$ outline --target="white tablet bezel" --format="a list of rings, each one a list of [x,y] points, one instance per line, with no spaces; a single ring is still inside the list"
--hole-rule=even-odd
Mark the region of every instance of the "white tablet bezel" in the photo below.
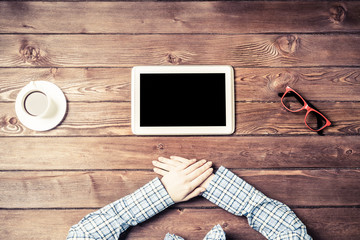
[[[229,135],[233,133],[235,129],[235,115],[234,92],[234,71],[231,65],[199,65],[201,66],[192,65],[190,66],[137,66],[132,68],[132,82],[131,87],[132,95],[131,99],[132,103],[131,108],[132,116],[131,120],[132,132],[137,135]],[[226,85],[225,89],[226,93],[226,125],[224,126],[204,127],[198,126],[190,127],[186,126],[182,127],[140,127],[140,74],[144,73],[225,73],[225,79]]]

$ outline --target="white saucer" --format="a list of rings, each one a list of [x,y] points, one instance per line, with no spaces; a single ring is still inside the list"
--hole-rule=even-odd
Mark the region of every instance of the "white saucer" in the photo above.
[[[40,131],[46,131],[51,129],[57,126],[63,119],[65,115],[67,107],[67,102],[65,96],[60,88],[54,84],[50,82],[46,81],[32,81],[21,90],[18,95],[16,99],[15,108],[17,116],[21,123],[28,128],[33,130]],[[28,114],[22,105],[23,100],[30,91],[36,91],[36,90],[44,93],[51,99],[49,99],[52,103],[52,105],[50,113],[43,116],[33,116]]]

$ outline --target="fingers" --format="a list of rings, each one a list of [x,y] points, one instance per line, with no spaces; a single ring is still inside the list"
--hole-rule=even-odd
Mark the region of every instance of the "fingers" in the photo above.
[[[174,168],[172,165],[168,165],[168,164],[157,161],[153,160],[155,161],[152,161],[152,163],[154,166],[163,170],[170,171]]]
[[[177,170],[181,170],[185,169],[189,166],[195,162],[196,162],[196,159],[188,159],[177,156],[170,156],[170,159],[176,161],[181,162],[181,164],[177,166]]]
[[[159,157],[158,160],[160,161],[152,161],[154,168],[154,172],[164,177],[166,174],[170,174],[170,172],[178,172],[179,176],[183,176],[183,181],[186,181],[190,186],[191,191],[196,188],[200,186],[212,173],[213,169],[211,167],[213,162],[206,162],[206,160],[203,160],[196,162],[196,159],[191,159],[191,160],[184,158],[175,156],[171,156],[170,158]]]
[[[190,165],[197,161],[195,160],[197,159],[191,159],[191,160],[184,158],[175,156],[171,156],[169,160],[169,158],[161,157],[159,157],[157,162],[156,160],[152,162],[154,166],[155,166],[164,170],[170,171],[173,170],[182,170],[186,168]]]
[[[166,175],[168,172],[168,171],[163,170],[159,168],[155,168],[157,167],[153,168],[153,171],[158,174],[162,176]]]
[[[193,172],[194,171],[199,168],[206,163],[206,160],[201,160],[197,162],[193,164],[192,164],[185,169],[184,172],[185,174],[189,174]]]
[[[202,165],[202,166],[195,169],[190,173],[188,175],[190,181],[192,181],[202,174],[203,173],[212,166],[212,162],[210,161],[206,163]]]
[[[154,172],[162,176],[161,181],[168,192],[173,201],[176,202],[186,201],[197,196],[202,192],[206,190],[205,184],[211,175],[212,175],[213,169],[211,168],[212,162],[206,163],[206,160],[202,160],[198,162],[194,159],[190,160],[183,158],[174,156],[169,158],[159,158],[158,161],[153,161],[154,168]]]
[[[190,160],[186,161],[188,162],[183,163],[175,168],[177,169],[175,170],[181,170],[179,171],[185,170],[184,173],[185,174],[187,174],[186,170],[188,167],[196,162],[196,159],[192,159]]]
[[[206,189],[202,187],[198,187],[200,188],[197,188],[188,195],[185,197],[183,201],[187,201],[195,197],[200,195],[200,194],[206,190]]]
[[[171,166],[176,167],[181,164],[182,164],[182,162],[172,159],[161,157],[159,157],[158,160],[159,161],[163,163],[167,164]]]
[[[210,177],[213,172],[213,169],[211,168],[206,169],[204,172],[203,172],[191,182],[191,186],[195,188],[196,187],[203,183],[206,180]]]
[[[177,156],[170,156],[170,159],[178,161],[184,163],[186,163],[191,160]]]

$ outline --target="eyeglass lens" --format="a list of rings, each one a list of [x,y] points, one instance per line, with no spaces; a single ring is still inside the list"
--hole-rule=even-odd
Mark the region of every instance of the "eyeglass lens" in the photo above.
[[[321,115],[314,111],[310,111],[307,116],[305,120],[307,125],[312,129],[314,130],[318,130],[322,128],[326,123],[326,120]]]
[[[304,101],[295,93],[291,91],[288,91],[283,98],[283,103],[289,110],[294,111],[300,110],[304,105]]]

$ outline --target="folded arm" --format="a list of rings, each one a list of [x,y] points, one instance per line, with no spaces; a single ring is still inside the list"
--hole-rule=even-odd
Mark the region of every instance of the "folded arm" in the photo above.
[[[117,240],[122,233],[131,226],[134,226],[150,218],[173,204],[175,204],[158,178],[156,178],[133,193],[102,208],[101,209],[86,216],[77,224],[72,227],[71,228],[68,235],[67,240],[94,239],[112,239]]]
[[[269,198],[249,184],[224,167],[220,167],[207,186],[205,191],[202,196],[220,207],[233,214],[239,216],[243,216],[247,217],[250,226],[261,233],[268,239],[281,240],[281,239],[292,240],[304,239],[308,240],[312,239],[307,233],[305,225],[301,222],[292,210],[284,204],[278,201]]]
[[[160,181],[157,177],[133,193],[118,200],[108,205],[101,209],[86,216],[77,224],[70,228],[67,240],[88,239],[98,239],[117,240],[122,233],[131,226],[134,226],[148,219],[175,203],[188,200],[198,195],[206,189],[198,186],[212,174],[211,163],[206,163],[206,161],[199,162],[184,160],[164,173]]]
[[[220,167],[216,173],[209,176],[200,186],[200,188],[206,188],[206,191],[202,193],[202,196],[222,208],[235,215],[247,217],[250,226],[264,235],[267,239],[276,240],[308,240],[312,239],[307,233],[305,225],[301,222],[292,210],[284,204],[278,201],[269,198],[239,177],[224,167]],[[155,171],[162,175],[175,166],[179,165],[179,160],[184,161],[187,159],[174,156],[169,159],[161,158],[154,164],[157,168],[161,168],[163,172]]]

